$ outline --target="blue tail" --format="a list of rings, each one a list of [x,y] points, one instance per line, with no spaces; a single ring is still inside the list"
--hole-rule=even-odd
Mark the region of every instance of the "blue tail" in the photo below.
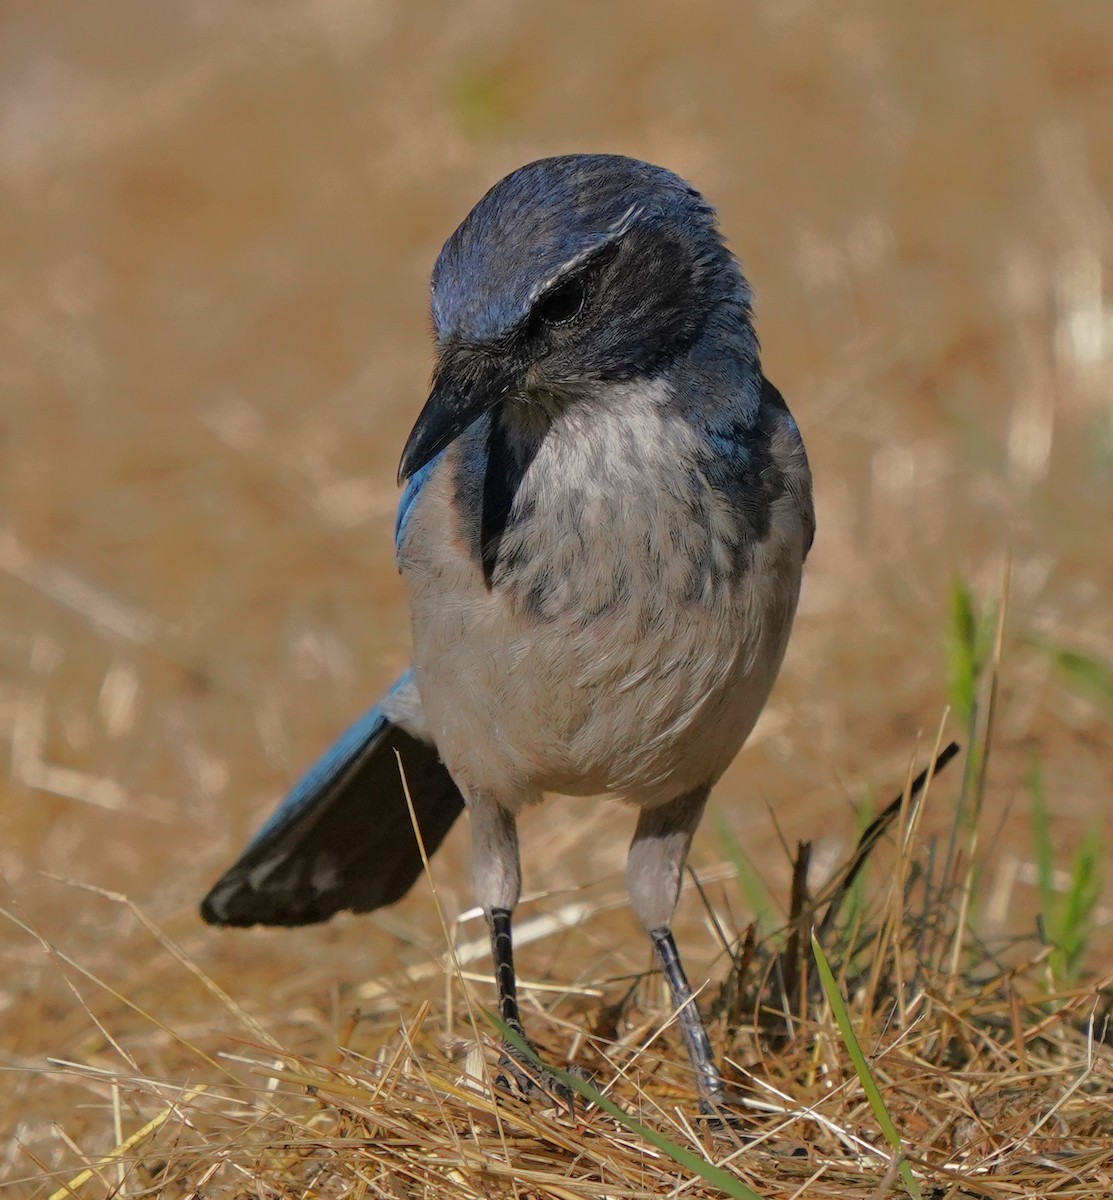
[[[210,924],[244,926],[258,924],[292,926],[323,922],[340,910],[366,912],[400,900],[421,873],[422,861],[399,773],[399,755],[426,851],[431,856],[464,808],[463,799],[432,744],[410,734],[389,719],[380,704],[351,726],[303,777],[202,902],[201,915]],[[414,690],[411,671],[392,687],[389,699]]]

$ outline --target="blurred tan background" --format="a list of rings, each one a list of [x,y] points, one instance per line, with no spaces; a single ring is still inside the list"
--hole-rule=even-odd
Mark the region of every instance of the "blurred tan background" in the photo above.
[[[51,1059],[121,1067],[186,1081],[188,1055],[85,971],[214,1054],[243,1032],[119,902],[74,888],[75,881],[128,895],[286,1045],[326,1056],[367,980],[431,958],[444,942],[426,883],[390,913],[292,933],[207,930],[195,903],[299,771],[406,665],[408,628],[391,548],[397,458],[429,378],[427,276],[442,241],[495,179],[531,158],[579,149],[625,152],[673,167],[708,194],[755,288],[766,371],[788,398],[806,436],[816,478],[819,530],[790,656],[766,717],[713,801],[779,898],[788,895],[787,843],[812,837],[822,863],[847,853],[863,803],[888,799],[916,752],[924,761],[948,699],[944,642],[954,578],[995,595],[1008,547],[1014,570],[984,866],[998,899],[980,918],[991,928],[1031,921],[1031,835],[1023,780],[1035,759],[1043,765],[1062,861],[1110,810],[1109,715],[1066,686],[1029,642],[1033,634],[1113,659],[1113,210],[1113,8],[1105,2],[830,6],[821,0],[671,4],[198,0],[176,5],[114,0],[107,4],[9,4],[0,9],[0,894],[0,1178],[34,1174],[21,1141],[50,1166],[67,1159],[55,1123],[88,1154],[112,1143],[104,1094]],[[528,815],[523,837],[530,916],[584,894],[620,899],[629,812],[561,801]],[[606,980],[649,962],[632,917],[621,908],[580,936],[522,950],[527,977]],[[462,826],[434,865],[449,916],[469,907]],[[717,948],[690,893],[682,915],[692,974],[702,978]],[[710,820],[696,841],[694,865],[711,869],[726,857]],[[945,829],[957,779],[940,780],[926,824]],[[711,889],[740,925],[751,914],[729,880]]]

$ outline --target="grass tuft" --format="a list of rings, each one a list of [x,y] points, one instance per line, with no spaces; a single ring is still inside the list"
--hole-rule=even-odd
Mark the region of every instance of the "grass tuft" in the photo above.
[[[1042,931],[1052,950],[1049,962],[1052,987],[1060,983],[1070,986],[1079,982],[1090,937],[1092,920],[1101,892],[1102,841],[1099,829],[1093,828],[1085,836],[1069,868],[1062,874],[1063,882],[1059,883],[1055,866],[1050,817],[1042,771],[1036,762],[1028,774],[1028,788],[1031,800],[1031,818]]]
[[[133,918],[165,962],[212,1007],[219,1005],[246,1040],[218,1049],[196,1029],[177,1030],[152,1007],[133,1001],[48,943],[12,912],[7,914],[64,974],[120,1067],[56,1061],[52,1068],[102,1105],[109,1151],[88,1155],[58,1127],[60,1172],[27,1149],[12,1183],[27,1197],[78,1200],[97,1195],[193,1197],[435,1197],[447,1200],[677,1196],[783,1200],[882,1197],[898,1189],[915,1199],[1021,1195],[1108,1196],[1113,1175],[1113,1116],[1106,1101],[1113,1057],[1104,1037],[1113,975],[1087,980],[1086,959],[1099,889],[1100,840],[1087,836],[1067,869],[1057,866],[1042,773],[1028,777],[1043,935],[1000,937],[981,921],[979,825],[994,725],[1007,596],[980,615],[967,589],[956,589],[952,701],[969,736],[961,773],[947,768],[963,751],[944,740],[945,716],[925,767],[910,762],[902,788],[867,826],[843,867],[817,883],[807,842],[796,850],[785,919],[744,853],[719,821],[726,861],[697,880],[718,962],[705,1010],[735,1111],[734,1121],[704,1121],[683,1045],[654,975],[520,981],[530,1027],[548,1068],[578,1096],[576,1106],[529,1104],[492,1086],[506,1028],[480,1022],[492,981],[463,969],[477,954],[445,916],[431,877],[445,951],[358,989],[373,1009],[338,1025],[323,1054],[302,1050],[249,1014],[126,896],[94,889],[94,896]],[[593,961],[588,948],[607,944],[620,892],[596,901],[577,897],[568,920],[523,919],[523,943],[561,938],[562,961]],[[707,885],[736,877],[758,918],[740,930],[714,910]],[[145,1074],[132,1047],[172,1048],[177,1070]],[[130,1025],[126,1037],[87,1000],[89,987],[107,995]],[[567,1061],[591,1073],[592,1084],[561,1066]]]
[[[436,958],[452,987],[438,990],[425,970],[375,981],[375,1018],[352,1023],[326,1056],[298,1052],[246,1016],[225,992],[205,982],[204,996],[221,1003],[250,1039],[215,1056],[137,1004],[127,1011],[185,1058],[177,1076],[145,1076],[134,1062],[121,1070],[59,1062],[54,1068],[101,1099],[115,1149],[88,1157],[59,1130],[70,1166],[59,1175],[28,1154],[13,1184],[33,1197],[141,1196],[288,1197],[598,1198],[667,1195],[783,1200],[884,1196],[897,1189],[912,1197],[1104,1196],[1113,1167],[1113,1118],[1105,1101],[1113,1055],[1102,1037],[1111,977],[1085,982],[1085,932],[1096,888],[1096,842],[1083,845],[1061,889],[1041,800],[1035,800],[1038,863],[1051,951],[1038,939],[996,939],[974,926],[980,864],[972,857],[950,882],[934,839],[923,836],[922,812],[958,789],[943,770],[957,749],[941,749],[869,826],[842,870],[820,888],[810,880],[808,847],[797,853],[788,921],[775,930],[722,931],[720,1000],[709,1006],[712,1036],[734,1099],[737,1123],[718,1126],[699,1117],[696,1088],[675,1025],[638,980],[583,979],[567,991],[523,983],[531,1029],[551,1070],[580,1097],[573,1109],[526,1103],[491,1086],[501,1038],[471,1023],[487,1000],[451,953]],[[187,979],[198,979],[198,967],[125,898],[102,892],[101,898],[133,913]],[[582,907],[580,924],[549,935],[592,941],[611,900]],[[568,1060],[592,1072],[591,1085],[559,1065]]]

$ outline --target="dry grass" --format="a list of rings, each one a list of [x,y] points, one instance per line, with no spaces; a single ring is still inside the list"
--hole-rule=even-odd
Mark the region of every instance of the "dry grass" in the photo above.
[[[620,881],[630,814],[576,800],[523,817],[527,899],[517,926],[527,1019],[549,1062],[584,1065],[623,1112],[769,1196],[900,1195],[905,1183],[817,979],[806,935],[815,915],[884,1103],[925,1195],[1109,1196],[1105,979],[1075,984],[1075,943],[1046,946],[1032,932],[1041,909],[1050,942],[1071,929],[1080,848],[1110,810],[1109,719],[1092,663],[1113,661],[1113,296],[1112,7],[1029,0],[1011,7],[732,3],[564,6],[290,0],[268,21],[249,0],[179,6],[112,0],[92,18],[52,5],[9,6],[12,68],[0,77],[0,223],[9,233],[0,280],[0,369],[8,443],[0,505],[0,902],[13,919],[0,922],[0,1191],[33,1200],[75,1195],[707,1195],[715,1190],[602,1108],[550,1113],[491,1096],[486,937],[474,917],[438,931],[427,886],[389,912],[306,931],[219,933],[201,927],[195,902],[275,798],[407,661],[407,619],[390,547],[396,461],[428,375],[427,278],[440,241],[494,178],[529,158],[578,148],[620,149],[678,168],[712,197],[757,289],[764,362],[803,426],[816,473],[820,528],[786,665],[761,727],[719,787],[694,852],[706,903],[690,888],[678,915],[678,939],[741,1102],[743,1145],[695,1120],[693,1081]],[[990,592],[1006,545],[1015,568],[988,788],[984,753],[948,768],[919,806],[901,806],[835,918],[824,924],[840,858],[873,784],[895,787],[924,727],[958,692],[945,684],[942,632],[954,578]],[[446,914],[469,904],[464,830],[439,852],[432,874]],[[1110,960],[1113,909],[1105,886],[1081,976]],[[986,679],[977,720],[951,718],[962,742],[985,745]],[[727,838],[761,867],[759,887]]]
[[[905,1192],[899,1168],[911,1166],[912,1190],[926,1196],[1106,1196],[1113,1185],[1113,1108],[1108,1100],[1113,1054],[1105,1039],[1113,974],[1067,989],[1049,976],[1050,948],[1011,940],[992,945],[978,938],[970,915],[978,906],[978,862],[965,854],[979,832],[956,811],[952,855],[918,835],[924,805],[942,803],[943,780],[910,776],[906,788],[864,834],[857,854],[812,896],[809,845],[795,852],[790,922],[771,934],[723,930],[723,914],[706,911],[724,946],[716,981],[701,997],[736,1100],[734,1126],[701,1120],[684,1053],[649,978],[595,980],[589,985],[526,984],[532,1029],[550,1061],[572,1060],[591,1071],[603,1098],[547,1108],[503,1094],[490,1084],[499,1044],[466,964],[476,948],[452,946],[435,967],[369,983],[370,1012],[353,1016],[330,1061],[298,1054],[269,1035],[141,913],[137,914],[165,951],[196,976],[243,1031],[243,1041],[212,1058],[150,1013],[138,1014],[192,1055],[191,1065],[174,1079],[56,1063],[98,1098],[118,1144],[112,1152],[74,1167],[61,1176],[24,1158],[23,1189],[58,1200],[69,1195],[254,1196],[606,1197],[645,1196],[877,1197]],[[813,929],[823,940],[879,1096],[899,1136],[900,1155],[886,1141],[819,979],[807,934]],[[586,933],[607,905],[576,904],[569,914]],[[557,915],[525,927],[527,937],[555,936],[567,926]],[[433,973],[444,976],[443,998],[434,1001]],[[569,994],[578,995],[578,1013],[567,1016]],[[92,978],[71,959],[62,968]]]

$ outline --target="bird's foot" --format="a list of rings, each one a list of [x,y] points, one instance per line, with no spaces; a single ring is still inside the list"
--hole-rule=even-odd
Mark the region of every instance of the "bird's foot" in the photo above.
[[[734,1141],[749,1144],[758,1140],[755,1134],[746,1130],[750,1123],[740,1110],[741,1099],[722,1093],[701,1096],[699,1103],[699,1124],[711,1133],[731,1137]],[[773,1153],[793,1157],[806,1156],[807,1151],[804,1146],[795,1144],[782,1148],[779,1144],[771,1149]]]
[[[747,1121],[735,1106],[738,1102],[721,1092],[713,1095],[701,1095],[699,1102],[699,1116],[701,1125],[713,1132],[733,1134],[745,1141],[752,1140],[752,1136],[742,1133]]]
[[[494,1079],[495,1085],[502,1090],[529,1101],[549,1100],[570,1111],[573,1107],[576,1093],[566,1082],[535,1060],[527,1059],[519,1053],[509,1049],[499,1063]],[[564,1074],[574,1076],[587,1082],[591,1081],[589,1074],[578,1067],[568,1067]]]

